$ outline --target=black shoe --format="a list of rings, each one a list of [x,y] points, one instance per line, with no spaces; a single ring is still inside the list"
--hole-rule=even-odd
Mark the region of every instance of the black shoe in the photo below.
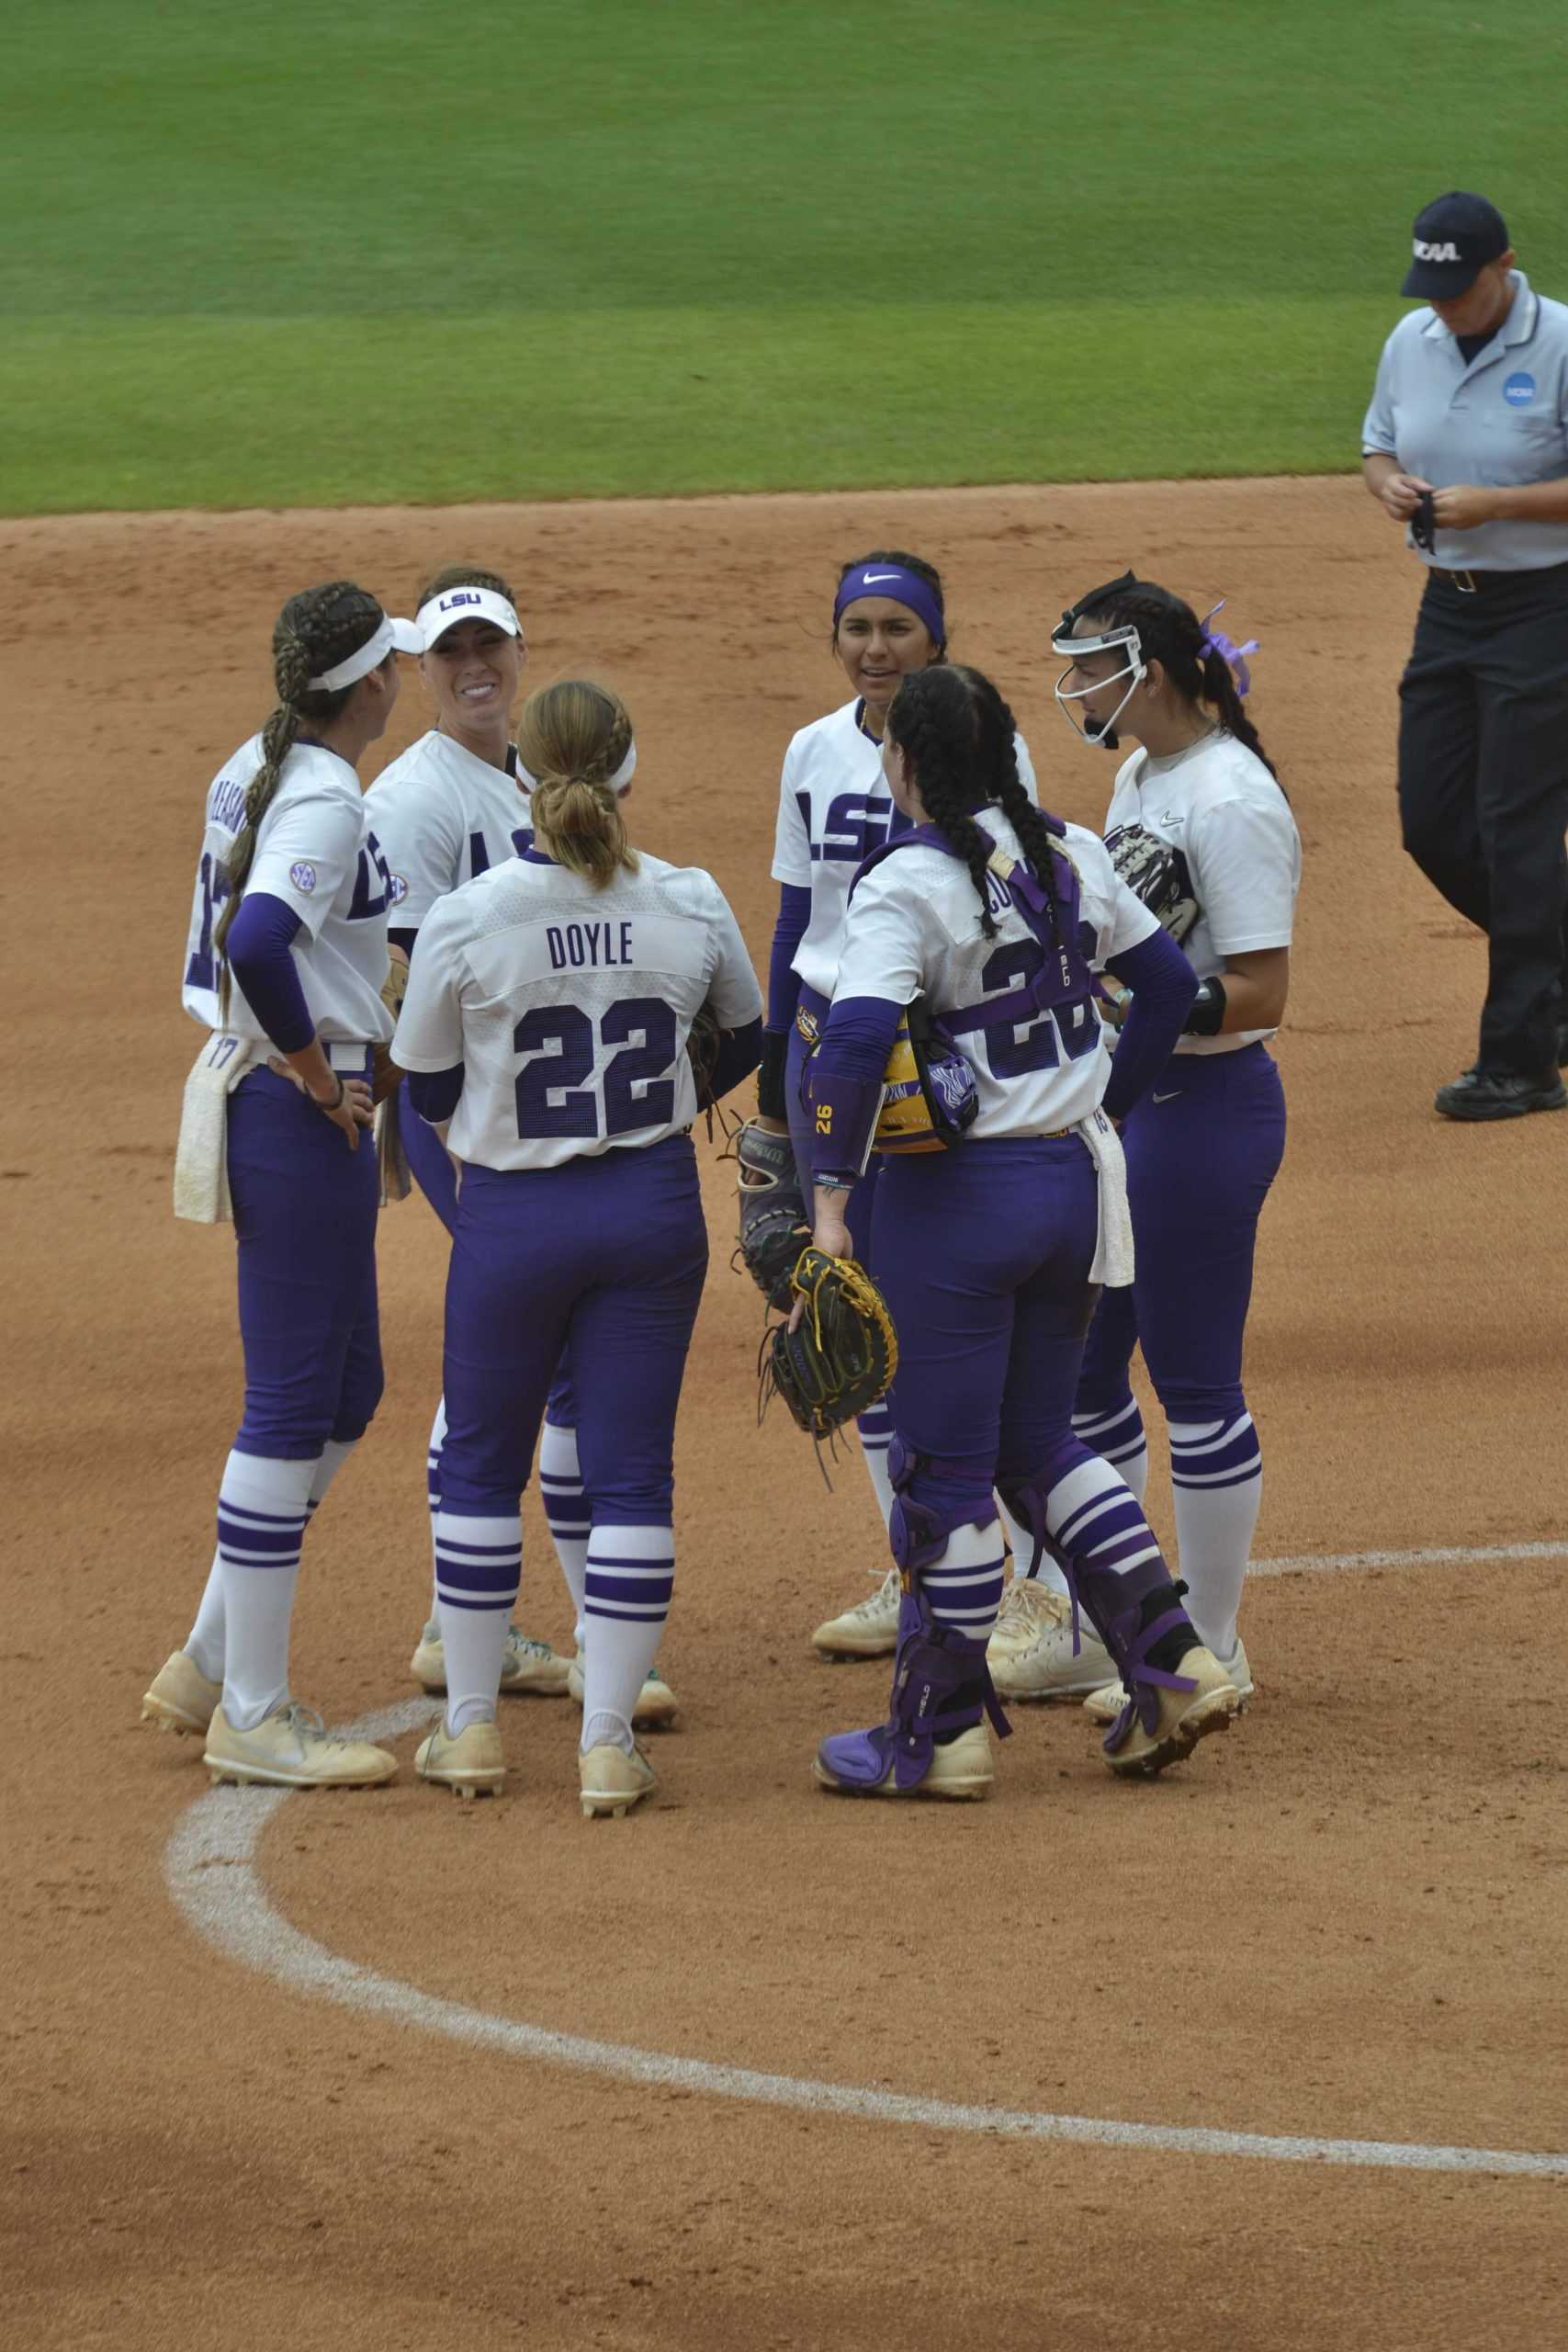
[[[1538,1078],[1520,1073],[1472,1069],[1437,1091],[1434,1106],[1439,1114],[1455,1121],[1492,1121],[1518,1117],[1533,1112],[1568,1108],[1568,1091],[1554,1071]]]
[[[1559,1024],[1557,1035],[1557,1059],[1560,1067],[1568,1066],[1568,1021]]]

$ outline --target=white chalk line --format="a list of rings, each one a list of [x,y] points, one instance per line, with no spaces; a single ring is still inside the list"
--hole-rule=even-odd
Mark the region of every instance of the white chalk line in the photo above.
[[[290,1792],[213,1788],[188,1808],[164,1850],[165,1881],[176,1907],[199,1934],[237,1963],[297,1993],[506,2055],[668,2090],[929,2130],[1153,2152],[1386,2169],[1555,2177],[1568,2175],[1568,2154],[1232,2132],[990,2108],[776,2075],[612,2044],[499,2018],[364,1968],[297,1930],[272,1905],[254,1865],[260,1838]],[[384,1741],[431,1721],[436,1705],[423,1698],[373,1713],[346,1728],[344,1736]]]
[[[1545,1542],[1482,1546],[1437,1547],[1414,1550],[1380,1550],[1329,1555],[1314,1555],[1275,1557],[1248,1563],[1247,1577],[1345,1570],[1520,1563],[1568,1558],[1568,1542]]]

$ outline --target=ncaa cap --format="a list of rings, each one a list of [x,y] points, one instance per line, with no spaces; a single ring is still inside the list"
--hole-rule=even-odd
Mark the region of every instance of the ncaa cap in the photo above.
[[[1428,300],[1453,300],[1465,292],[1483,266],[1508,250],[1509,238],[1502,215],[1485,198],[1471,192],[1450,191],[1431,201],[1417,216],[1413,227],[1413,259],[1400,289],[1404,296]]]

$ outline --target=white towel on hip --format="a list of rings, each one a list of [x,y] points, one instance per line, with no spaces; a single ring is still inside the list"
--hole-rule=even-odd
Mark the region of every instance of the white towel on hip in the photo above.
[[[1096,1250],[1090,1271],[1090,1281],[1107,1287],[1128,1287],[1134,1280],[1134,1260],[1133,1230],[1128,1208],[1124,1155],[1120,1136],[1102,1110],[1095,1110],[1075,1128],[1094,1159],[1099,1181],[1099,1221]]]
[[[250,1041],[222,1031],[210,1033],[186,1080],[174,1181],[174,1211],[177,1217],[208,1225],[232,1220],[226,1164],[226,1105],[228,1095],[249,1071],[267,1059],[272,1050],[266,1040]]]

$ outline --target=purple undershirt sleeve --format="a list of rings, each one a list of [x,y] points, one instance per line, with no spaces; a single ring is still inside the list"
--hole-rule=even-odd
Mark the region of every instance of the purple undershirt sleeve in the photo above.
[[[426,1122],[434,1125],[447,1121],[455,1111],[463,1090],[465,1071],[463,1063],[434,1072],[411,1072],[407,1074],[411,1100],[415,1110]]]
[[[225,953],[232,973],[263,1030],[283,1054],[298,1052],[310,1044],[316,1034],[289,944],[302,925],[299,915],[285,902],[265,892],[245,895],[228,932]]]
[[[812,1100],[829,1105],[829,1131],[824,1136],[818,1121],[811,1172],[814,1181],[858,1179],[881,1105],[884,1071],[905,1008],[883,999],[852,998],[834,1002],[818,1050],[807,1066]]]
[[[812,893],[807,887],[781,885],[780,902],[770,956],[765,1027],[771,1034],[787,1031],[794,1020],[801,982],[792,967],[794,957],[809,922]]]
[[[1116,976],[1134,990],[1134,1001],[1121,1031],[1112,1058],[1112,1069],[1102,1106],[1109,1117],[1122,1119],[1167,1066],[1198,989],[1197,974],[1181,951],[1162,930],[1116,958]]]

